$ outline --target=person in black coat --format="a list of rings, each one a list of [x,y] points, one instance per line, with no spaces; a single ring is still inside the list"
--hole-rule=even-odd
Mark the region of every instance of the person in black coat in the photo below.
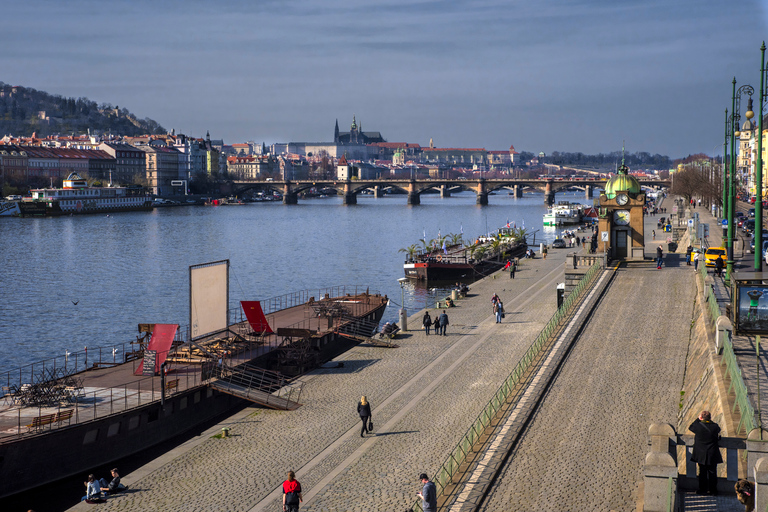
[[[715,274],[719,277],[722,275],[722,271],[724,267],[724,265],[722,257],[718,256],[715,261]]]
[[[697,463],[699,468],[698,483],[698,494],[708,494],[715,495],[717,491],[717,464],[723,462],[718,443],[720,436],[720,428],[718,424],[711,421],[711,415],[709,411],[702,411],[697,419],[690,425],[689,430],[695,434],[691,461]]]
[[[371,417],[371,408],[366,396],[362,396],[357,408],[358,413],[362,421],[362,427],[360,436],[364,438],[364,434],[368,432],[368,424]]]
[[[422,322],[426,332],[426,336],[430,334],[430,328],[432,325],[432,320],[430,316],[428,311],[426,311],[423,317],[423,318]]]

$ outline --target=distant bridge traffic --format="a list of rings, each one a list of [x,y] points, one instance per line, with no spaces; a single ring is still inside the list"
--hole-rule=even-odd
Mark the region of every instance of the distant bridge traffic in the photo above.
[[[603,188],[608,178],[544,179],[483,178],[475,179],[440,179],[436,178],[418,179],[381,178],[367,180],[361,179],[339,180],[328,179],[314,180],[234,180],[237,195],[251,189],[273,190],[282,193],[284,204],[297,204],[299,195],[311,189],[335,189],[338,195],[343,196],[343,203],[349,205],[357,204],[357,195],[366,190],[372,190],[376,197],[382,197],[387,189],[394,189],[407,195],[407,205],[420,205],[420,195],[427,190],[437,189],[442,197],[449,197],[452,191],[457,189],[476,192],[478,205],[487,205],[489,193],[506,188],[516,197],[522,197],[523,189],[530,188],[542,191],[545,195],[545,204],[554,204],[556,192],[571,188],[584,189],[586,198],[592,198],[595,189]],[[671,187],[671,181],[662,179],[637,179],[640,184],[647,187]]]

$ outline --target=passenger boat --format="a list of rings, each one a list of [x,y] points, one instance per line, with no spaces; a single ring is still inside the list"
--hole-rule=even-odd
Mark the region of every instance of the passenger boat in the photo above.
[[[35,189],[31,191],[33,201],[45,203],[47,209],[47,213],[51,215],[95,213],[126,211],[149,210],[153,208],[152,200],[144,189],[137,189],[125,187],[89,187],[87,181],[75,173],[71,173],[63,182],[63,188],[51,188]]]
[[[300,406],[302,382],[296,378],[374,334],[388,304],[388,297],[356,286],[337,286],[312,293],[306,290],[262,301],[241,301],[242,310],[236,315],[228,310],[228,286],[207,282],[199,287],[201,297],[225,290],[220,301],[196,317],[189,316],[195,328],[182,328],[177,324],[140,324],[137,341],[73,353],[0,374],[0,482],[0,499],[77,474],[84,475],[97,468],[156,445],[253,402],[272,409],[292,410]],[[222,309],[225,328],[206,329],[197,337],[192,334],[215,317],[207,313]],[[204,275],[215,263],[190,267],[190,302],[194,300],[192,269],[200,268]]]
[[[583,214],[583,205],[576,203],[571,203],[567,201],[562,201],[557,204],[549,208],[547,212],[543,217],[543,225],[548,226],[555,226],[577,224],[581,222]]]
[[[46,204],[42,202],[34,201],[12,200],[14,201],[0,201],[0,216],[18,217],[33,216],[42,216],[46,215],[47,209]]]

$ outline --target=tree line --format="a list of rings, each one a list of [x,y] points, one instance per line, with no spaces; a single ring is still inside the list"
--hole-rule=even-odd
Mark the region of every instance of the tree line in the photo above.
[[[87,133],[112,133],[130,136],[165,133],[166,131],[160,124],[149,118],[139,119],[126,109],[106,103],[99,104],[84,97],[76,98],[50,94],[46,92],[19,86],[15,88],[0,81],[0,134],[11,134],[15,136],[30,136],[34,133],[40,137],[55,134],[70,134],[81,135]],[[41,118],[40,112],[45,112],[45,119]]]

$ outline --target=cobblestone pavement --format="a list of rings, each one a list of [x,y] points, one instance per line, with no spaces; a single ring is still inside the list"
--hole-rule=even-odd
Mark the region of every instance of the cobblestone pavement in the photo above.
[[[661,421],[675,424],[680,390],[682,386],[689,335],[692,301],[695,291],[692,273],[684,266],[674,267],[674,256],[668,256],[666,268],[660,271],[650,264],[620,269],[606,295],[569,355],[556,379],[484,504],[483,510],[547,510],[554,506],[561,511],[633,511],[636,506],[636,490],[647,449],[647,429],[652,422]]]
[[[253,510],[279,511],[280,485],[288,470],[295,470],[306,496],[301,511],[389,511],[413,505],[419,485],[417,477],[420,472],[434,473],[555,311],[556,305],[555,284],[563,280],[563,266],[568,250],[551,250],[548,259],[525,260],[514,280],[503,272],[472,285],[470,295],[448,311],[450,322],[447,336],[425,336],[422,330],[410,331],[397,341],[401,348],[389,349],[360,345],[340,356],[344,368],[317,370],[304,378],[303,406],[292,413],[253,408],[228,421],[233,436],[226,439],[206,438],[136,474],[141,478],[123,477],[131,492],[110,499],[99,509],[107,511],[160,510],[166,511]],[[364,393],[372,404],[375,435],[360,439],[356,403]],[[507,311],[503,324],[495,324],[489,299],[494,291],[500,295]],[[421,312],[409,318],[410,327],[420,326]],[[88,506],[79,504],[72,510],[84,510]]]

